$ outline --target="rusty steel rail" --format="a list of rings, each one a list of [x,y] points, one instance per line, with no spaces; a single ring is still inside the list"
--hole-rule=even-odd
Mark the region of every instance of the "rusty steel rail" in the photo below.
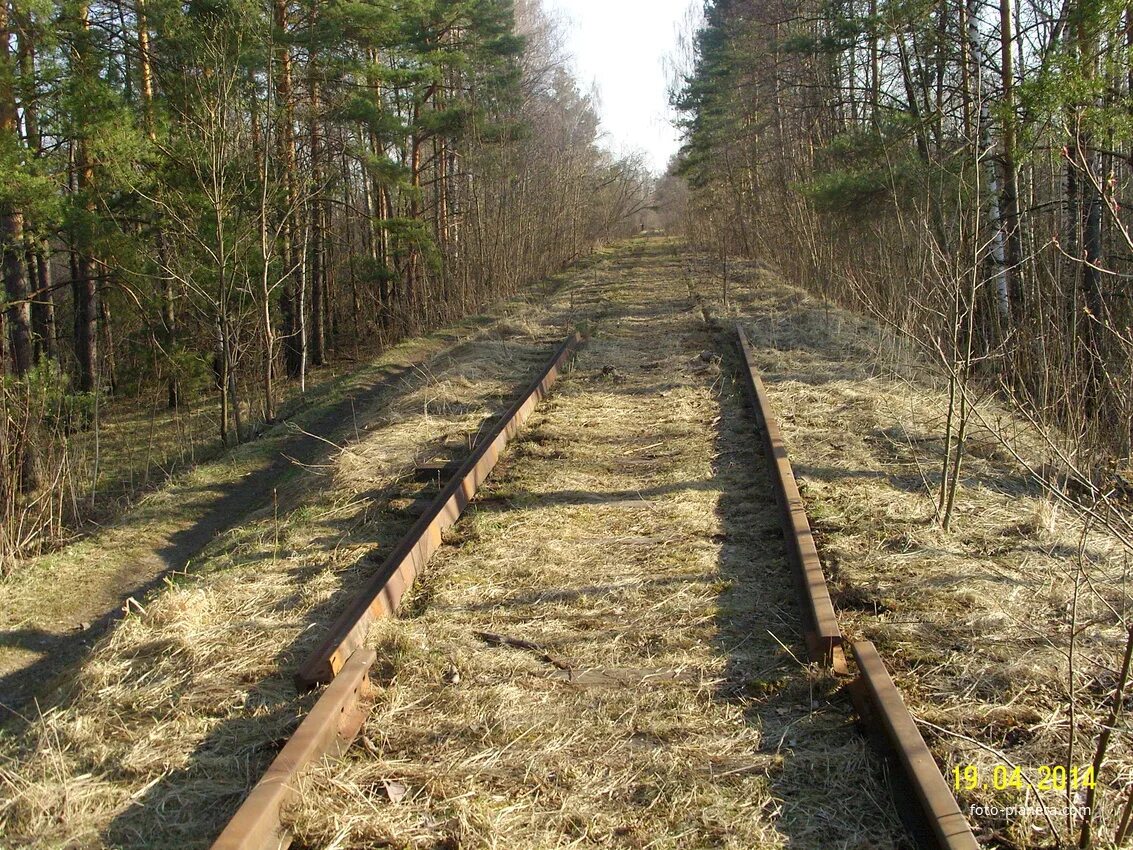
[[[976,850],[979,846],[969,825],[874,645],[869,640],[853,643],[852,653],[860,675],[849,687],[860,718],[876,739],[903,781],[900,785],[893,783],[900,816],[920,844],[946,850]]]
[[[945,850],[976,850],[979,846],[951,791],[874,645],[867,640],[853,644],[852,653],[859,674],[847,685],[860,719],[902,781],[890,783],[898,813],[919,846]],[[744,384],[758,421],[780,511],[787,546],[801,590],[809,656],[841,673],[848,672],[842,637],[812,533],[782,438],[755,363],[753,350],[741,326],[736,323],[740,347],[746,366]]]
[[[776,499],[779,506],[784,535],[803,605],[805,636],[810,659],[833,669],[836,673],[845,674],[848,670],[843,648],[843,639],[805,509],[780,431],[754,360],[754,352],[741,326],[736,326],[741,351],[746,367],[740,370],[744,378],[743,383],[757,420]]]
[[[365,698],[370,690],[369,671],[376,659],[375,651],[363,648],[355,652],[343,667],[339,675],[318,700],[212,846],[212,850],[282,850],[290,845],[292,838],[281,828],[280,815],[283,806],[294,799],[301,773],[320,759],[337,755],[348,748],[360,730],[366,715]]]
[[[353,651],[362,645],[371,621],[395,612],[405,591],[411,586],[417,573],[441,544],[443,532],[453,526],[495,466],[509,440],[516,434],[538,402],[543,398],[583,341],[575,332],[560,347],[540,374],[481,440],[405,537],[399,543],[331,628],[328,636],[304,663],[296,676],[298,687],[308,689],[333,680]]]

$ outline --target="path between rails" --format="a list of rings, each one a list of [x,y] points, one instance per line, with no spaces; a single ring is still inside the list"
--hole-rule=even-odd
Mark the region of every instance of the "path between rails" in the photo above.
[[[0,816],[15,846],[208,847],[315,699],[295,694],[291,677],[322,634],[412,523],[414,457],[433,444],[470,435],[484,415],[501,410],[572,324],[592,337],[577,365],[528,425],[466,520],[452,530],[400,617],[374,626],[380,690],[363,746],[347,758],[346,785],[338,762],[322,778],[336,806],[289,812],[289,824],[304,846],[322,846],[337,839],[340,826],[322,816],[346,811],[356,846],[373,846],[393,835],[432,844],[474,843],[473,835],[514,838],[509,847],[547,846],[552,838],[609,846],[898,847],[902,839],[866,743],[852,733],[850,707],[836,697],[837,682],[801,662],[801,629],[782,540],[750,413],[729,374],[711,355],[728,347],[702,320],[690,293],[687,254],[671,241],[633,240],[572,273],[559,296],[529,306],[546,317],[539,332],[449,364],[390,399],[372,429],[326,463],[334,472],[278,512],[252,514],[196,558],[190,574],[146,599],[146,612],[125,618],[92,653],[74,687],[19,740],[0,741]],[[395,807],[382,803],[387,779],[410,794]],[[513,638],[545,647],[545,655],[516,648]],[[571,666],[565,681],[544,655]]]

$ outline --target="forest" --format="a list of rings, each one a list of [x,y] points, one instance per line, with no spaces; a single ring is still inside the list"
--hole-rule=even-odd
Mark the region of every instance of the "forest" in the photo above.
[[[1133,165],[1133,4],[1118,0],[716,0],[706,4],[704,26],[685,39],[673,70],[672,99],[688,136],[675,172],[687,178],[691,191],[690,223],[699,240],[721,258],[746,255],[771,264],[817,295],[876,317],[946,371],[952,386],[941,510],[949,512],[948,480],[957,478],[971,407],[990,395],[1009,400],[1048,440],[1058,476],[1097,500],[1128,481],[1133,421],[1133,310],[1128,282],[1133,265],[1129,195]]]
[[[601,146],[597,103],[571,75],[552,21],[535,0],[119,1],[7,0],[0,4],[0,220],[3,224],[3,389],[0,416],[0,561],[8,565],[68,537],[110,492],[119,501],[141,491],[131,466],[128,485],[116,480],[109,424],[126,413],[166,425],[166,447],[148,454],[143,479],[163,478],[192,460],[205,429],[216,449],[252,438],[310,385],[405,337],[454,320],[561,268],[654,214],[727,264],[729,256],[757,259],[830,301],[871,314],[942,367],[953,385],[940,509],[948,514],[972,411],[987,396],[1009,400],[1049,441],[1057,476],[1096,496],[1133,477],[1133,312],[1127,284],[1133,257],[1127,196],[1133,169],[1133,6],[1123,0],[716,0],[695,4],[671,73],[671,97],[685,145],[659,182],[637,157],[616,158]]]
[[[1133,299],[1133,0],[393,0],[0,0],[0,590],[0,845],[39,847],[435,847],[1116,848],[1133,844]],[[655,125],[639,71],[662,22],[677,45],[653,70],[668,146],[616,154],[610,73]],[[562,17],[574,11],[591,26],[589,51]],[[632,7],[641,32],[610,19]]]
[[[437,326],[559,269],[619,232],[648,200],[650,176],[637,159],[617,159],[598,146],[599,123],[594,102],[572,78],[545,13],[534,0],[189,0],[1,0],[0,13],[0,241],[3,247],[0,427],[0,560],[5,568],[68,537],[90,512],[107,476],[98,437],[116,412],[132,411],[174,422],[175,451],[155,465],[166,475],[176,468],[200,420],[222,448],[250,438],[279,415],[280,404],[337,361],[362,359],[399,339]]]

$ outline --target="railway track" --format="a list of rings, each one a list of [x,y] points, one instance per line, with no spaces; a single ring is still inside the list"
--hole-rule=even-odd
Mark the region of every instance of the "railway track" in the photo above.
[[[898,780],[889,783],[902,820],[921,846],[949,850],[971,850],[978,846],[971,829],[915,723],[875,646],[869,640],[853,643],[850,654],[858,669],[847,685],[862,722],[886,758]],[[760,426],[761,436],[782,517],[787,548],[795,568],[811,661],[825,665],[842,675],[849,674],[842,637],[808,519],[772,408],[755,363],[752,348],[741,326],[735,327],[743,361],[741,377]]]
[[[323,760],[334,758],[350,746],[363,724],[376,652],[363,646],[368,627],[375,619],[393,614],[418,573],[440,545],[442,533],[455,524],[497,462],[503,450],[583,342],[576,333],[561,345],[545,368],[459,466],[448,465],[451,477],[428,509],[329,630],[326,638],[301,668],[296,681],[301,690],[326,685],[322,695],[213,845],[214,850],[276,850],[292,843],[280,817],[285,805],[295,801],[304,772]],[[806,513],[779,430],[743,329],[737,326],[741,381],[756,418],[798,595],[808,659],[845,683],[861,723],[890,767],[890,786],[896,811],[919,847],[947,850],[969,850],[979,846],[875,647],[866,640],[848,645],[843,639]],[[569,679],[609,679],[616,675],[604,670],[579,673],[543,653]],[[544,652],[538,644],[491,635],[498,642]],[[681,672],[645,673],[635,678],[665,675],[682,676]]]
[[[397,613],[402,597],[434,552],[441,546],[443,532],[454,525],[498,461],[506,446],[567,365],[583,340],[576,332],[563,342],[544,369],[471,451],[426,510],[331,627],[327,636],[301,667],[295,681],[302,691],[326,684],[325,691],[213,845],[214,850],[265,850],[290,846],[290,838],[280,824],[280,809],[294,797],[296,785],[303,771],[313,763],[348,748],[364,722],[363,702],[370,690],[369,673],[377,656],[363,645],[368,627],[375,619]]]

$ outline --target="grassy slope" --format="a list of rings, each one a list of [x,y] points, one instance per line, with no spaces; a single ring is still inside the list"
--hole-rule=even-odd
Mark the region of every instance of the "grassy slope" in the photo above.
[[[981,787],[959,793],[963,809],[985,804],[1033,806],[1029,815],[982,815],[973,819],[989,841],[1024,847],[1050,847],[1053,832],[1070,833],[1061,810],[1075,794],[1039,787],[1040,769],[1069,762],[1080,767],[1090,763],[1100,718],[1097,706],[1112,687],[1125,636],[1119,620],[1127,599],[1127,558],[1114,543],[1056,507],[1015,463],[1007,444],[1037,465],[1042,462],[1033,432],[993,403],[981,406],[988,427],[973,422],[952,531],[944,532],[934,520],[944,445],[948,385],[871,321],[822,303],[753,263],[735,268],[731,309],[723,311],[713,285],[704,287],[713,310],[742,321],[752,340],[813,520],[843,626],[852,637],[868,637],[878,644],[950,782],[955,767],[979,766]],[[1133,759],[1126,736],[1118,735],[1102,778],[1107,788],[1096,813],[1110,836],[1122,801],[1112,788],[1122,789]],[[996,765],[1020,766],[1023,788],[994,789]],[[1071,719],[1069,666],[1071,622],[1081,631],[1074,647],[1076,716]],[[697,270],[702,280],[714,280],[709,266]],[[1039,803],[1052,809],[1049,822]]]
[[[23,564],[17,572],[0,580],[0,704],[26,712],[33,697],[43,699],[72,665],[85,656],[129,596],[143,597],[167,574],[182,570],[218,535],[250,512],[270,506],[273,499],[287,501],[289,491],[300,485],[334,449],[334,443],[352,439],[359,424],[368,420],[415,369],[477,335],[496,320],[489,315],[479,315],[425,337],[407,340],[358,369],[318,382],[304,399],[295,399],[283,409],[288,418],[253,441],[179,474],[93,534],[59,550]],[[127,442],[128,422],[118,420],[113,430],[119,435],[105,449],[120,462],[126,455],[113,445]]]
[[[234,809],[250,779],[262,771],[305,701],[296,698],[290,680],[297,658],[319,638],[317,624],[325,623],[414,519],[405,508],[417,489],[404,483],[420,452],[471,432],[522,385],[565,332],[553,316],[544,325],[514,316],[534,313],[521,298],[498,308],[488,322],[474,320],[455,332],[399,347],[355,379],[363,385],[401,357],[426,363],[407,372],[392,389],[343,424],[351,439],[310,467],[292,470],[280,488],[277,512],[269,501],[208,545],[184,572],[173,574],[92,648],[76,674],[42,704],[43,714],[0,738],[0,847],[120,846],[125,847],[205,846]],[[170,511],[182,488],[203,498],[236,484],[281,446],[266,442],[252,444],[215,464],[203,466],[173,488],[152,497],[112,529],[27,572],[20,581],[29,602],[89,570],[111,575],[118,566],[131,564],[133,542],[163,537],[187,518]]]

